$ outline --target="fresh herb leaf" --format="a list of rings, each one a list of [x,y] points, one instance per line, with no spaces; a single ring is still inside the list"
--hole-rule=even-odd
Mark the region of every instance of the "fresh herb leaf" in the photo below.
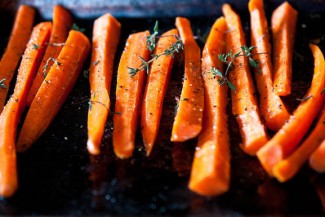
[[[249,57],[249,62],[250,66],[255,67],[253,68],[257,68],[259,64],[258,61],[255,60],[251,57]]]
[[[6,79],[7,78],[4,78],[0,80],[0,88],[5,89],[7,88],[5,84],[4,83]]]
[[[75,23],[74,22],[71,28],[73,30],[81,32],[85,32],[85,28],[82,28],[80,27]]]
[[[37,44],[33,43],[32,45],[32,49],[35,50],[39,49],[41,47]]]
[[[88,79],[89,77],[89,75],[90,69],[87,69],[83,71],[83,76]]]
[[[159,25],[157,20],[155,23],[155,25],[153,31],[153,33],[151,35],[147,36],[147,40],[146,41],[147,47],[150,52],[153,52],[156,46],[156,38],[158,34],[158,29]]]

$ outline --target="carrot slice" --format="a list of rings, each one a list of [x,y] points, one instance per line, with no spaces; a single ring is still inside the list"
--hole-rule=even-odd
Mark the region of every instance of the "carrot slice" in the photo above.
[[[18,123],[26,105],[26,98],[34,76],[39,66],[45,50],[44,48],[49,39],[51,31],[51,22],[45,22],[37,25],[33,30],[22,59],[18,72],[18,76],[13,95],[10,98],[0,116],[0,195],[4,197],[9,197],[13,195],[18,186],[16,162],[16,157],[15,142]],[[36,44],[40,45],[36,50],[34,46]]]
[[[2,80],[4,86],[0,88],[0,112],[2,112],[8,92],[10,83],[12,79],[15,74],[16,69],[23,53],[25,49],[31,33],[33,25],[35,13],[34,9],[30,7],[25,5],[21,5],[18,10],[16,16],[10,38],[6,49],[1,59],[0,66],[0,80]]]
[[[252,45],[256,47],[252,52],[255,60],[259,62],[258,67],[254,68],[257,87],[260,94],[260,107],[261,116],[265,121],[266,127],[274,131],[278,130],[282,127],[286,120],[288,120],[290,115],[287,110],[281,99],[274,90],[272,80],[272,66],[270,54],[271,54],[271,46],[269,42],[269,37],[267,21],[264,11],[263,6],[263,0],[249,0],[249,6],[251,25],[251,41]]]
[[[135,146],[134,142],[138,123],[138,117],[141,107],[142,93],[146,76],[146,70],[139,70],[134,76],[130,76],[128,67],[135,68],[140,67],[142,62],[141,57],[146,61],[148,61],[151,52],[147,49],[146,43],[146,39],[149,35],[149,31],[145,31],[139,33],[131,34],[128,39],[122,55],[120,61],[118,70],[116,92],[116,99],[114,120],[113,141],[114,153],[121,159],[131,157]]]
[[[289,95],[291,92],[292,68],[292,54],[294,43],[296,27],[297,15],[297,11],[291,7],[291,6],[288,2],[284,2],[273,12],[271,20],[272,33],[273,37],[273,53],[274,69],[273,86],[278,95],[283,96]]]
[[[312,81],[311,86],[306,95],[305,99],[298,107],[290,117],[290,118],[286,123],[274,136],[265,146],[258,151],[257,155],[262,165],[269,175],[273,175],[272,169],[274,165],[282,160],[292,153],[298,144],[302,139],[306,133],[317,114],[321,110],[325,96],[325,94],[321,94],[322,89],[324,88],[325,74],[324,72],[325,68],[324,57],[320,49],[315,45],[310,45],[310,47],[314,57],[314,65],[315,65],[313,78]]]
[[[49,72],[38,91],[32,103],[22,127],[17,144],[17,151],[24,151],[30,147],[42,134],[48,127],[63,104],[74,85],[79,75],[86,57],[90,49],[90,43],[87,37],[80,32],[71,30],[69,34],[66,42],[57,59],[56,59]]]
[[[321,143],[325,138],[325,107],[324,107],[321,114],[320,118],[317,123],[316,126],[306,140],[287,158],[278,162],[278,163],[274,165],[272,171],[274,175],[280,182],[284,182],[290,179],[298,172],[301,167],[308,159],[313,152]],[[322,160],[324,161],[324,157]]]
[[[232,104],[232,111],[235,116],[240,128],[240,132],[243,140],[242,149],[247,153],[254,156],[256,153],[268,140],[264,125],[262,124],[259,113],[258,108],[254,94],[255,90],[252,78],[250,72],[247,57],[240,56],[234,59],[234,69],[229,74],[229,81],[235,86],[236,90],[231,92]],[[222,8],[227,24],[229,30],[226,36],[226,51],[236,53],[241,50],[241,46],[245,46],[245,37],[241,23],[240,17],[233,11],[230,5],[224,4]]]
[[[110,106],[110,100],[109,96],[110,94],[111,84],[115,54],[116,52],[120,37],[121,25],[112,15],[106,14],[95,20],[93,29],[92,48],[92,56],[89,76],[91,96],[91,108],[88,112],[88,139],[87,146],[89,153],[96,155],[100,154],[100,146]]]
[[[149,156],[154,144],[158,133],[161,115],[163,106],[164,98],[166,91],[170,75],[174,60],[173,56],[169,55],[163,55],[152,63],[149,74],[146,87],[144,94],[141,113],[141,125],[143,142],[147,152],[147,156]],[[163,36],[158,40],[156,50],[155,48],[154,54],[158,54],[162,53],[177,41],[176,36],[178,36],[178,32],[177,29],[173,29],[161,35]]]
[[[48,60],[52,58],[57,58],[59,54],[62,49],[63,45],[66,40],[73,21],[71,14],[63,7],[56,4],[53,9],[53,25],[50,40],[45,52],[43,59],[36,75],[34,79],[33,83],[26,100],[27,106],[30,106],[36,94],[44,79],[54,62]]]
[[[320,173],[324,173],[325,171],[325,138],[321,143],[319,147],[313,152],[309,159],[309,164],[311,168]],[[322,133],[324,134],[324,130]]]
[[[176,17],[176,25],[183,43],[184,45],[185,61],[184,78],[183,85],[179,102],[176,117],[175,117],[172,130],[171,141],[176,142],[181,142],[196,137],[200,132],[202,128],[202,120],[204,104],[204,92],[200,64],[201,52],[199,47],[195,41],[189,20],[181,17]]]
[[[205,102],[203,116],[203,128],[198,138],[198,142],[193,162],[189,184],[189,188],[196,193],[206,196],[212,196],[219,195],[228,191],[230,183],[230,148],[227,121],[227,104],[228,98],[227,93],[228,89],[227,85],[220,85],[216,76],[211,73],[207,73],[214,67],[221,71],[223,70],[223,63],[218,60],[218,54],[225,52],[225,43],[224,38],[227,27],[226,20],[222,17],[215,21],[205,45],[202,55],[202,70],[205,92]]]

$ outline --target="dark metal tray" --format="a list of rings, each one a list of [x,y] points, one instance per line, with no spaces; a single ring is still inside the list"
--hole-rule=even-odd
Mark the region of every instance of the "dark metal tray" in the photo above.
[[[74,89],[59,113],[44,135],[40,139],[28,152],[18,155],[19,190],[12,198],[0,200],[0,215],[97,215],[128,216],[140,215],[151,216],[163,215],[168,216],[217,216],[234,215],[238,216],[253,215],[323,215],[321,203],[315,188],[325,184],[325,176],[317,174],[305,166],[293,180],[283,184],[267,177],[256,158],[245,155],[239,148],[240,138],[236,123],[229,110],[229,127],[231,134],[232,163],[231,188],[229,192],[219,197],[205,198],[190,192],[187,187],[192,158],[197,140],[174,144],[169,141],[176,102],[174,97],[180,94],[182,74],[182,58],[178,58],[174,66],[165,102],[160,132],[152,154],[149,158],[145,157],[144,150],[139,132],[137,138],[137,147],[133,157],[127,160],[118,160],[113,154],[111,141],[112,129],[112,114],[109,118],[102,147],[103,154],[97,157],[90,157],[86,150],[87,130],[87,114],[89,94],[88,79],[81,75]],[[293,5],[299,9],[299,14],[294,55],[293,96],[286,97],[285,101],[291,111],[299,104],[296,98],[302,98],[309,85],[313,71],[313,60],[307,44],[312,40],[317,41],[324,52],[325,50],[325,18],[324,1],[294,1]],[[128,34],[152,28],[157,16],[160,23],[161,32],[174,27],[174,17],[178,14],[174,12],[165,16],[147,15],[151,18],[124,17],[121,13],[119,20],[122,24],[122,34],[115,64],[115,71]],[[48,18],[50,12],[44,12],[47,7],[40,7],[51,1],[26,0],[17,2],[0,1],[0,18],[2,25],[0,32],[0,52],[4,50],[13,20],[14,10],[19,3],[26,2],[39,7],[43,17]],[[206,14],[196,13],[196,7],[186,12],[179,8],[180,14],[190,16],[195,35],[205,36],[215,19],[221,14],[220,1],[206,1],[218,5],[213,14],[210,9]],[[75,2],[71,9],[80,19],[75,22],[86,29],[86,34],[91,37],[93,17],[101,15],[106,9],[87,15],[86,1],[65,1],[68,6]],[[242,17],[248,42],[249,37],[247,1],[231,1]],[[278,1],[266,1],[267,15],[278,5]],[[112,111],[114,111],[115,80],[113,80],[112,99]],[[172,2],[180,7],[185,0]],[[190,6],[196,5],[198,1],[187,1]],[[43,19],[39,15],[38,22]],[[89,68],[89,62],[84,68]],[[146,3],[155,1],[142,1]],[[304,2],[306,6],[300,4]]]

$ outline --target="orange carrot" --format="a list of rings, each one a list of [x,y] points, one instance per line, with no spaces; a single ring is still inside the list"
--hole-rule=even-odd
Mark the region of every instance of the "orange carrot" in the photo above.
[[[265,146],[258,151],[257,155],[262,165],[269,175],[273,176],[272,170],[274,165],[282,160],[292,153],[295,149],[298,144],[306,133],[315,117],[322,107],[325,96],[325,94],[321,94],[322,89],[324,88],[325,74],[324,72],[325,68],[324,57],[320,49],[315,45],[310,45],[315,60],[314,62],[315,66],[314,73],[310,89],[308,91],[303,101],[294,112],[286,123]]]
[[[149,156],[153,147],[155,141],[158,133],[161,115],[163,106],[164,98],[174,60],[174,58],[170,55],[163,55],[152,63],[149,74],[146,87],[144,94],[141,113],[141,125],[143,142],[147,152],[147,156]],[[173,29],[161,35],[163,36],[158,40],[156,50],[155,48],[154,54],[158,55],[158,54],[162,53],[167,49],[173,44],[176,43],[176,36],[178,36],[178,32],[177,29]]]
[[[150,53],[146,45],[146,39],[149,35],[149,31],[131,34],[128,39],[122,55],[120,61],[118,70],[116,92],[116,99],[114,120],[113,141],[114,153],[120,158],[127,158],[131,156],[135,146],[134,142],[138,123],[138,117],[141,107],[142,93],[145,82],[146,74],[146,70],[139,70],[133,77],[129,73],[129,68],[139,68],[143,60],[148,61]]]
[[[47,46],[43,59],[34,80],[26,101],[28,107],[30,106],[35,96],[45,77],[49,70],[53,64],[53,61],[48,60],[52,58],[56,59],[59,54],[67,37],[73,21],[71,14],[62,6],[56,5],[53,10],[53,24],[52,31],[49,43]]]
[[[218,60],[218,54],[225,52],[225,46],[224,35],[226,31],[227,27],[225,20],[222,16],[214,24],[211,30],[202,53],[202,70],[205,92],[205,102],[203,116],[203,128],[199,136],[191,172],[189,187],[192,191],[205,196],[212,196],[219,195],[228,191],[230,183],[230,148],[227,121],[227,113],[226,115],[228,97],[227,94],[228,89],[227,85],[220,85],[216,76],[209,72],[213,67],[221,71],[223,70],[223,63]]]
[[[259,114],[258,108],[254,94],[255,91],[253,81],[250,72],[247,58],[243,56],[240,56],[234,59],[234,69],[229,74],[229,81],[235,86],[236,90],[231,92],[232,104],[232,111],[235,116],[240,128],[240,131],[243,141],[242,147],[244,151],[251,155],[255,155],[256,153],[268,140],[264,125],[262,123]],[[241,46],[245,46],[245,37],[239,16],[233,11],[230,5],[224,3],[222,9],[226,19],[228,28],[229,30],[226,37],[227,46],[226,47],[227,52],[231,51],[234,53],[241,51]]]
[[[16,69],[23,53],[25,49],[31,33],[33,25],[35,13],[34,9],[30,7],[25,5],[21,5],[18,10],[16,16],[14,24],[8,44],[4,54],[3,55],[0,64],[0,80],[2,80],[4,86],[0,88],[0,112],[2,112],[8,92],[10,83],[12,79],[15,74]]]
[[[110,14],[106,14],[95,20],[93,29],[92,48],[92,54],[89,78],[91,95],[91,108],[88,112],[88,139],[87,146],[89,153],[96,155],[100,153],[100,146],[110,106],[110,100],[109,96],[110,94],[111,84],[115,54],[116,52],[120,37],[121,24]]]
[[[316,125],[316,126],[306,140],[287,158],[278,162],[278,163],[274,165],[272,171],[274,175],[280,182],[284,182],[292,178],[298,171],[301,167],[308,159],[313,152],[321,143],[325,138],[325,106],[322,110],[321,115]],[[321,160],[324,161],[324,159]]]
[[[272,67],[270,53],[271,55],[271,46],[269,42],[269,37],[267,21],[264,11],[263,6],[263,0],[249,0],[249,6],[251,25],[251,41],[252,45],[256,47],[253,51],[254,59],[260,64],[254,69],[257,88],[260,94],[260,108],[261,116],[265,121],[266,127],[274,131],[279,130],[290,116],[281,99],[274,90],[272,80]]]
[[[36,95],[30,107],[18,138],[17,147],[18,152],[24,151],[30,147],[42,134],[47,128],[61,107],[74,85],[79,75],[86,57],[90,49],[90,44],[88,38],[78,31],[71,30],[66,42],[57,59],[53,60],[55,62],[52,66]]]
[[[278,95],[283,96],[289,95],[291,92],[292,68],[292,54],[294,43],[296,26],[297,16],[297,11],[291,7],[291,6],[288,2],[284,2],[274,11],[272,15],[271,22],[273,38],[273,53],[274,69],[273,86]]]
[[[204,92],[202,80],[200,64],[201,52],[199,47],[195,41],[191,28],[189,20],[181,17],[176,17],[176,25],[183,43],[184,45],[185,61],[184,78],[182,90],[178,106],[176,117],[175,117],[172,130],[171,141],[176,142],[181,142],[196,137],[200,132],[202,128],[202,120],[204,104]]]
[[[319,147],[313,152],[309,159],[309,164],[311,168],[320,173],[324,173],[325,171],[325,138],[321,143]],[[324,135],[324,130],[323,133]]]
[[[33,30],[25,51],[18,72],[18,76],[13,95],[10,98],[0,116],[0,195],[4,197],[9,197],[13,195],[18,186],[16,162],[16,155],[15,144],[17,128],[18,123],[26,105],[26,98],[34,76],[39,66],[45,50],[44,48],[49,39],[51,31],[51,22],[39,23]],[[40,45],[36,50],[34,46],[36,44]]]

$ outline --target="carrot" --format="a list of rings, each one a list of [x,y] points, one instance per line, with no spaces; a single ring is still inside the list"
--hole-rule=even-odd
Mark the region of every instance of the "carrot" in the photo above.
[[[263,0],[249,0],[249,6],[251,25],[251,44],[256,47],[253,50],[254,59],[260,64],[254,69],[257,88],[260,94],[260,107],[261,116],[265,121],[266,127],[274,131],[279,130],[290,116],[281,99],[277,94],[273,88],[272,77],[272,66],[270,54],[271,54],[271,46],[269,42],[269,37],[267,21],[264,11],[263,6]]]
[[[284,182],[292,178],[298,171],[301,167],[308,159],[313,152],[321,143],[325,138],[325,107],[323,107],[321,115],[315,127],[308,137],[290,156],[274,165],[272,171],[274,175],[280,182]],[[321,160],[324,161],[324,158]]]
[[[183,43],[184,45],[185,62],[184,65],[184,78],[183,85],[177,111],[176,117],[175,117],[172,129],[171,141],[176,142],[181,142],[196,137],[200,132],[202,128],[202,120],[204,104],[204,92],[202,80],[200,64],[201,52],[199,47],[195,41],[191,28],[189,20],[181,17],[176,17],[176,25]]]
[[[258,108],[254,94],[255,89],[250,72],[247,58],[243,56],[240,56],[234,59],[234,69],[229,74],[229,81],[235,86],[236,90],[231,92],[232,106],[232,111],[235,116],[240,128],[240,132],[243,140],[242,149],[247,153],[254,156],[256,153],[268,140],[265,128],[261,121]],[[226,48],[227,52],[237,53],[245,43],[245,37],[239,16],[233,11],[230,5],[224,4],[222,8],[227,24],[229,30],[226,36]]]
[[[4,86],[0,87],[0,112],[2,112],[8,92],[10,83],[12,79],[15,74],[16,69],[23,53],[25,49],[31,33],[33,25],[35,13],[34,9],[30,7],[25,5],[21,5],[18,10],[16,16],[10,38],[6,49],[1,59],[0,64],[0,80],[2,80]]]
[[[73,21],[71,14],[63,7],[56,4],[53,9],[53,24],[51,36],[44,55],[43,59],[36,75],[34,79],[33,83],[26,100],[27,106],[30,106],[35,96],[45,77],[49,70],[53,64],[53,61],[47,61],[52,58],[57,58],[60,52],[67,37]]]
[[[194,157],[189,184],[189,188],[196,193],[206,196],[212,196],[219,195],[228,191],[230,183],[230,148],[227,121],[227,104],[228,98],[227,93],[228,89],[227,85],[220,85],[216,76],[211,73],[208,73],[213,67],[218,69],[221,72],[223,68],[223,63],[219,61],[217,57],[219,53],[224,53],[225,47],[224,34],[226,31],[227,27],[225,19],[222,17],[215,21],[205,45],[202,55],[202,69],[205,92],[205,102],[203,116],[203,128],[198,138],[198,142]]]
[[[45,22],[37,25],[33,30],[22,59],[18,72],[18,76],[13,95],[10,98],[0,116],[0,195],[4,197],[9,197],[13,195],[17,188],[18,184],[17,176],[16,157],[15,142],[18,123],[26,105],[26,98],[34,76],[40,64],[40,60],[41,60],[45,50],[44,48],[49,39],[51,31],[51,22]],[[36,50],[34,46],[36,44],[40,45]]]
[[[146,39],[149,35],[149,31],[145,31],[139,33],[131,34],[128,39],[122,55],[120,61],[118,70],[116,92],[116,96],[115,113],[113,123],[114,123],[113,138],[113,145],[115,154],[120,158],[127,158],[132,155],[134,148],[134,143],[138,120],[138,115],[141,107],[142,93],[146,76],[145,70],[140,70],[133,76],[130,75],[129,68],[139,68],[143,60],[148,61],[150,53],[146,45]]]
[[[58,57],[55,61],[39,89],[30,107],[18,138],[17,147],[18,152],[24,151],[30,147],[42,134],[48,127],[63,104],[74,85],[79,75],[86,57],[90,49],[90,44],[88,38],[80,32],[72,30],[69,33],[67,40]]]
[[[324,139],[319,146],[312,154],[309,159],[309,164],[312,169],[320,173],[324,173],[325,171],[325,139]],[[324,130],[323,133],[324,135]]]
[[[314,57],[314,65],[315,63],[314,73],[310,89],[308,91],[304,99],[305,99],[298,107],[290,117],[290,118],[286,123],[274,136],[265,146],[258,151],[257,155],[261,164],[271,177],[273,174],[272,170],[274,165],[282,160],[292,153],[295,149],[298,144],[302,139],[306,133],[315,117],[322,107],[325,96],[325,94],[321,94],[322,89],[324,88],[325,74],[324,72],[325,68],[324,57],[320,49],[315,45],[310,45],[310,47]]]
[[[291,6],[288,2],[284,2],[273,12],[271,20],[271,26],[273,38],[273,55],[274,69],[273,86],[278,95],[283,96],[289,95],[291,92],[292,68],[292,54],[294,43],[296,26],[297,16],[297,11],[291,7]]]
[[[154,144],[158,133],[161,115],[163,106],[164,98],[166,91],[170,75],[174,60],[173,56],[169,55],[163,55],[152,63],[149,74],[146,87],[144,94],[141,112],[141,125],[143,142],[147,152],[147,156],[149,156]],[[163,36],[158,40],[156,50],[155,48],[154,54],[158,55],[158,54],[162,53],[167,49],[173,44],[176,43],[176,36],[178,36],[178,32],[177,29],[173,29],[161,35]]]
[[[88,139],[87,146],[89,153],[96,155],[100,153],[100,146],[110,106],[110,97],[109,99],[113,71],[114,59],[120,37],[121,24],[110,14],[106,14],[95,20],[93,29],[92,48],[92,56],[89,76],[91,96],[91,108],[88,112]]]

